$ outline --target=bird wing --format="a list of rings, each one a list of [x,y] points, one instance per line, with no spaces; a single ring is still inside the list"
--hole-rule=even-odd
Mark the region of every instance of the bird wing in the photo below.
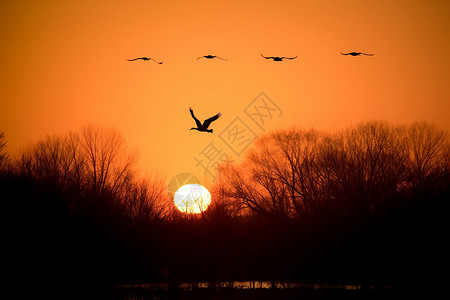
[[[139,59],[140,58],[137,58],[133,59],[128,59],[128,61],[134,61]]]
[[[367,56],[373,56],[375,54],[372,54],[360,53]]]
[[[190,106],[189,110],[193,119],[194,119],[198,128],[199,128],[203,125],[201,123],[195,116],[192,109],[191,108]]]
[[[197,60],[201,58],[204,58],[206,56],[200,56],[202,57],[198,57]]]
[[[291,60],[296,58],[299,56],[296,56],[291,58],[287,57],[282,57],[282,59],[287,59]]]
[[[345,53],[339,52],[343,55],[349,55],[351,53]]]
[[[159,62],[153,59],[150,59],[159,64],[162,64],[164,62]]]
[[[227,61],[229,59],[226,59],[216,56],[217,58]]]
[[[266,57],[261,54],[260,54],[263,58],[268,59],[274,59],[274,57]]]
[[[219,113],[212,117],[205,120],[203,124],[204,127],[205,125],[205,128],[208,128],[211,122],[212,122],[218,119],[221,115],[220,111]]]

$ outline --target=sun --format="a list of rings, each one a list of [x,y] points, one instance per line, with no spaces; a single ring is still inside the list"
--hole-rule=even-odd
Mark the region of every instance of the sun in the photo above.
[[[198,214],[203,212],[207,209],[211,202],[211,195],[209,191],[203,186],[198,184],[187,184],[182,186],[175,192],[174,197],[174,204],[181,212],[186,213]]]

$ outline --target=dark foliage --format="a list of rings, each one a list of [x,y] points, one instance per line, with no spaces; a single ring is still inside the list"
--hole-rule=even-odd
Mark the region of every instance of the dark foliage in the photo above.
[[[4,246],[9,267],[5,269],[11,288],[34,296],[51,294],[64,297],[86,295],[107,297],[116,284],[163,281],[175,285],[180,281],[268,280],[295,279],[322,282],[349,282],[361,284],[428,287],[438,282],[446,255],[447,201],[449,197],[449,148],[446,134],[430,125],[416,123],[407,128],[394,128],[383,123],[369,123],[343,133],[328,135],[294,130],[274,133],[260,139],[244,166],[225,166],[219,180],[212,189],[214,201],[208,210],[195,217],[175,212],[168,204],[160,180],[139,180],[126,151],[121,151],[121,141],[117,133],[91,127],[79,134],[50,138],[38,143],[1,168],[0,179],[1,199],[5,233]],[[112,158],[102,162],[103,157]]]

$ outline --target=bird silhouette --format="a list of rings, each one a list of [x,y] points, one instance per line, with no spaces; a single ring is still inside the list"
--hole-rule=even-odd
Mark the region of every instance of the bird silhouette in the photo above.
[[[211,59],[218,58],[226,61],[229,59],[225,59],[214,55],[206,55],[204,56],[198,57],[197,60],[201,58],[204,58]]]
[[[164,62],[159,62],[151,58],[145,57],[138,57],[140,58],[128,59],[128,61],[132,61],[141,60],[147,61],[151,60],[159,64],[161,64]]]
[[[193,111],[191,107],[190,106],[189,110],[193,119],[195,120],[197,127],[193,127],[189,130],[195,130],[199,131],[212,133],[213,131],[213,129],[208,129],[208,128],[212,122],[218,119],[221,115],[221,113],[220,112],[214,116],[205,120],[203,123],[203,124],[196,118]]]
[[[263,58],[268,59],[272,59],[274,61],[282,61],[283,59],[287,59],[291,60],[296,58],[299,56],[291,57],[266,57],[261,54],[260,54]]]
[[[368,54],[360,52],[353,52],[345,53],[339,52],[343,55],[347,55],[356,56],[364,55],[368,56],[372,56],[375,54]]]

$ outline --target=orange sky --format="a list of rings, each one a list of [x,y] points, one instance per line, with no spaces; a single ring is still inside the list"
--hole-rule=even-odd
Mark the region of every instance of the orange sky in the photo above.
[[[181,172],[190,172],[202,177],[204,172],[195,162],[210,143],[234,160],[239,158],[227,141],[229,130],[241,125],[257,134],[274,129],[295,126],[328,130],[344,128],[362,121],[377,119],[395,123],[410,123],[417,120],[431,121],[443,129],[450,130],[450,17],[450,1],[131,1],[26,1],[3,1],[0,5],[0,130],[6,133],[9,152],[14,152],[48,134],[63,134],[92,122],[117,128],[124,134],[129,147],[139,152],[141,169],[149,173],[156,171],[167,179]],[[265,93],[281,111],[269,118],[261,129],[244,111],[261,92]],[[222,111],[222,117],[212,125],[215,133],[207,134],[187,130],[195,124],[189,115],[188,106],[192,106],[200,120]],[[260,53],[269,56],[299,56],[296,60],[277,62],[261,59]],[[340,52],[359,51],[377,54],[372,57],[341,56]],[[146,61],[127,62],[129,58],[147,56],[163,61],[162,65]],[[207,53],[230,59],[228,61],[195,59]]]

